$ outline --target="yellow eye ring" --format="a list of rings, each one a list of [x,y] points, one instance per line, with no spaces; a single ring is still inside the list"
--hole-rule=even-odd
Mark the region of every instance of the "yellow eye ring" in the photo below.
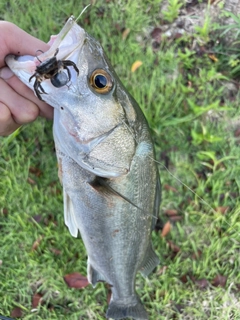
[[[104,94],[108,93],[112,88],[113,86],[113,82],[111,77],[109,73],[102,69],[97,69],[93,71],[90,77],[89,82],[91,86],[95,91],[99,93]]]

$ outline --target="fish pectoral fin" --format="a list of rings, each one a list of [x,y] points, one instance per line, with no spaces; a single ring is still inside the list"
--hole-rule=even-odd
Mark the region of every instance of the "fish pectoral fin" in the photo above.
[[[140,320],[149,320],[148,315],[141,302],[139,298],[136,295],[134,303],[130,301],[130,303],[126,305],[127,304],[122,304],[121,302],[112,300],[110,302],[106,315],[107,318],[116,319],[131,318]]]
[[[153,251],[152,247],[151,243],[148,249],[145,257],[143,261],[139,270],[143,277],[147,277],[160,262],[159,258],[158,257],[154,251]]]
[[[99,282],[104,282],[102,281],[106,282],[106,280],[104,276],[93,268],[91,264],[88,261],[88,268],[87,272],[88,278],[89,283],[91,283],[94,289],[95,287],[98,281]]]
[[[64,208],[64,217],[65,223],[67,226],[69,230],[69,231],[73,237],[77,237],[78,235],[78,231],[77,224],[75,216],[74,207],[71,199],[63,187]]]

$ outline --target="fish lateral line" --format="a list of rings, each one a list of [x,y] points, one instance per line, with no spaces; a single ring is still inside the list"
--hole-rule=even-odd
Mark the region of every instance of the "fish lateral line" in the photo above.
[[[143,212],[148,216],[155,218],[157,221],[158,217],[157,216],[150,214],[145,211],[141,208],[135,204],[125,196],[123,195],[119,192],[112,188],[106,181],[108,179],[103,178],[98,176],[96,180],[93,182],[98,183],[99,186],[103,186],[104,187],[113,194],[120,197],[121,198],[139,210]],[[98,189],[96,188],[98,187],[94,186],[94,183],[90,183],[91,186],[96,190]]]

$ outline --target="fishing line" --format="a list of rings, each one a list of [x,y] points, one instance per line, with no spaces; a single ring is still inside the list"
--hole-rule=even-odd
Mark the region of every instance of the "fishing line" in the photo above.
[[[84,8],[79,15],[75,20],[76,23],[79,18],[80,20],[81,15],[87,10],[90,5],[91,7],[91,4],[89,4],[85,7]]]
[[[154,159],[149,156],[149,158],[150,158],[155,162],[160,165],[175,179],[190,191],[206,205],[211,209],[214,214],[216,211],[213,207],[202,198],[195,192],[183,182],[176,176],[163,164]],[[226,217],[225,220],[226,224],[230,227],[232,227],[232,225],[226,221]],[[237,230],[234,228],[233,228],[233,229]]]
[[[194,191],[182,181],[176,176],[162,163],[149,156],[148,156],[150,159],[159,165],[161,165],[167,172],[169,174],[176,180],[185,187],[191,192],[199,199],[201,200],[203,204],[204,204],[211,209],[212,213],[215,213],[216,211],[210,204],[201,197]],[[138,142],[133,132],[129,126],[125,121],[121,121],[122,123],[128,130],[137,144],[138,144]],[[226,218],[225,220],[226,224],[230,227],[232,227],[231,224],[226,221]],[[153,217],[157,218],[154,216],[153,216]]]
[[[151,160],[155,162],[159,165],[160,165],[176,180],[181,184],[187,188],[190,191],[206,205],[213,211],[215,211],[213,207],[202,198],[188,186],[183,182],[176,176],[162,163],[149,156],[148,156]],[[138,142],[134,135],[134,134],[131,129],[125,121],[122,121],[122,122],[131,134],[133,138],[136,142],[138,145]]]
[[[163,167],[171,176],[185,187],[190,191],[206,205],[212,210],[215,211],[213,207],[202,198],[195,192],[183,182],[176,176],[163,164],[153,158],[149,156],[148,157],[155,162]]]

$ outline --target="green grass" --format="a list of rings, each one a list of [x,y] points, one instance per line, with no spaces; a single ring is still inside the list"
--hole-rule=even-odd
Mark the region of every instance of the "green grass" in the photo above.
[[[175,209],[182,218],[180,222],[174,223],[171,232],[163,239],[157,231],[153,233],[154,247],[162,262],[147,281],[138,275],[137,290],[149,313],[151,320],[160,319],[219,319],[223,320],[240,319],[240,289],[235,285],[240,284],[240,236],[239,199],[240,177],[239,143],[234,135],[235,125],[239,117],[239,92],[232,96],[226,92],[226,81],[231,77],[231,81],[239,81],[239,74],[232,72],[230,61],[236,59],[236,54],[220,42],[218,50],[226,52],[228,56],[216,55],[219,61],[215,62],[206,54],[200,54],[191,47],[194,36],[175,40],[163,39],[158,50],[153,50],[150,30],[159,24],[159,1],[155,0],[142,2],[134,1],[93,1],[94,5],[84,14],[81,23],[87,31],[101,42],[116,71],[127,88],[139,103],[147,118],[152,131],[163,186],[161,212],[163,220],[167,222],[166,209]],[[89,286],[81,290],[69,289],[62,278],[66,274],[76,272],[86,275],[86,252],[81,240],[72,238],[64,224],[61,187],[57,177],[57,168],[51,131],[52,123],[39,118],[35,123],[25,126],[13,136],[0,139],[0,261],[0,314],[8,316],[17,305],[23,309],[23,319],[104,319],[107,303],[107,288],[101,283],[94,289]],[[0,17],[15,23],[28,32],[46,41],[61,29],[67,17],[74,13],[76,17],[88,2],[72,1],[12,1],[0,2]],[[32,297],[35,292],[42,293],[44,302],[35,312],[31,312]],[[211,283],[218,274],[228,277],[226,286],[214,287]],[[208,280],[209,286],[201,291],[191,278]],[[131,67],[136,60],[143,61],[142,66],[131,74]],[[174,255],[167,241],[171,241],[181,249]],[[225,215],[214,210],[219,207],[230,207]],[[215,37],[208,24],[209,34],[204,33],[204,39]],[[42,237],[37,250],[32,250],[33,242]],[[122,39],[122,31],[127,28],[131,29],[126,39]],[[185,274],[190,279],[186,282],[180,280]],[[197,252],[201,252],[198,258],[192,259]],[[36,216],[41,216],[40,222],[35,221]],[[61,250],[57,256],[53,249]],[[171,173],[163,168],[166,164]],[[218,119],[212,122],[211,117]]]

